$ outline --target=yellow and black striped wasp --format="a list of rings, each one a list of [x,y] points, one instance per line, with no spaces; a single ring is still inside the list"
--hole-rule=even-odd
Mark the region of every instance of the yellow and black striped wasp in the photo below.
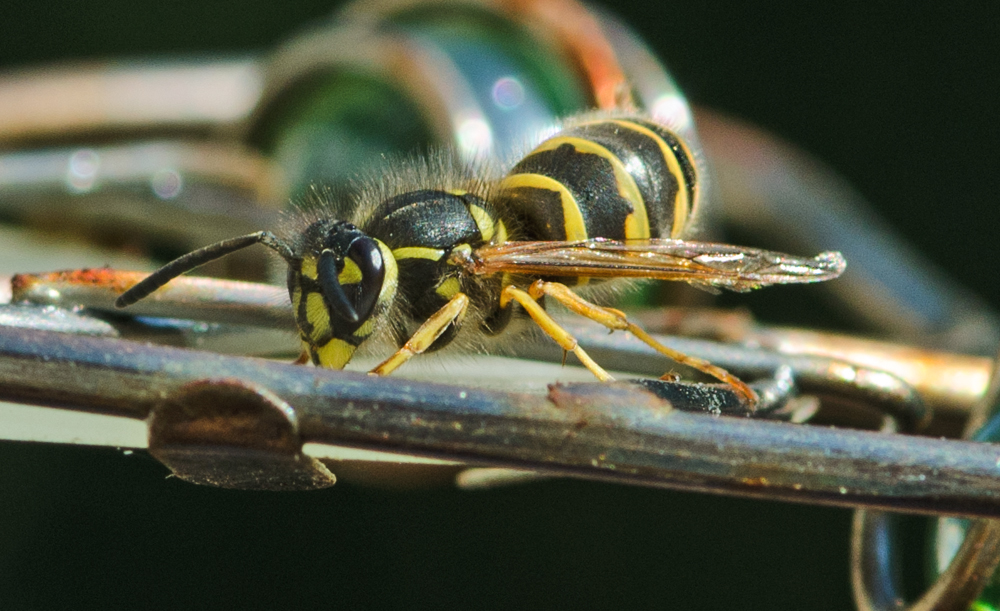
[[[509,326],[515,303],[567,352],[571,350],[600,381],[612,379],[544,309],[541,299],[546,297],[613,330],[626,330],[667,357],[731,384],[752,406],[757,397],[747,385],[720,367],[665,347],[615,309],[597,305],[576,294],[597,279],[638,278],[683,281],[712,290],[722,288],[743,291],[771,284],[823,281],[840,275],[845,265],[839,253],[823,253],[810,260],[751,248],[686,240],[699,205],[701,186],[697,160],[684,142],[667,128],[645,117],[589,117],[572,120],[504,173],[486,167],[470,168],[439,158],[409,163],[390,178],[372,181],[335,210],[322,210],[279,235],[265,230],[211,245],[175,259],[123,293],[115,305],[126,308],[174,278],[207,262],[257,243],[270,247],[288,263],[287,283],[306,358],[320,366],[342,369],[360,345],[374,335],[385,334],[402,346],[370,373],[387,375],[415,355],[443,347],[461,334],[474,337],[495,336]]]

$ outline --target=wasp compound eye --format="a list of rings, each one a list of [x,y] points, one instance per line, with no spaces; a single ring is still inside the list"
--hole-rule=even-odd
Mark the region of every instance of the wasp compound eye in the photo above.
[[[331,319],[340,322],[335,325],[339,333],[352,332],[371,316],[379,297],[385,277],[385,267],[381,252],[375,240],[362,234],[354,237],[343,251],[345,256],[338,256],[333,249],[325,249],[320,253],[317,263],[317,281],[322,291],[324,300]]]
[[[365,320],[371,316],[379,297],[385,278],[386,271],[382,254],[375,240],[365,235],[354,240],[348,248],[347,257],[357,265],[361,274],[361,280],[358,286],[358,293],[354,303],[354,310],[361,321]]]
[[[343,265],[339,265],[336,255],[331,250],[325,250],[320,254],[317,264],[317,280],[322,290],[323,297],[330,315],[345,320],[350,323],[358,323],[360,318],[352,303],[345,292],[339,279],[339,272]]]

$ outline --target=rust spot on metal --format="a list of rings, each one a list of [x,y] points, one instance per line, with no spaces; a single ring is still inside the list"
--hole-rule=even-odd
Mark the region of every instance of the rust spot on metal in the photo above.
[[[18,294],[26,291],[38,281],[38,276],[31,274],[15,274],[11,279],[11,289],[15,299]]]
[[[121,292],[126,290],[143,278],[146,274],[141,272],[125,271],[104,267],[56,272],[50,275],[52,281],[65,282],[70,284],[105,287]]]
[[[110,289],[120,293],[126,290],[143,278],[146,274],[142,272],[125,271],[104,267],[60,271],[42,274],[17,274],[12,277],[11,284],[13,295],[17,296],[24,294],[40,285],[50,285],[58,290],[59,285],[66,286],[93,286]]]

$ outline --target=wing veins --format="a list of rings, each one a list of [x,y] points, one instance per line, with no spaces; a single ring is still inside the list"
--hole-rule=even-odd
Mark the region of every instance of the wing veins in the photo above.
[[[693,284],[742,291],[767,285],[825,281],[840,276],[846,264],[839,253],[826,252],[809,259],[771,251],[722,244],[666,239],[623,241],[592,239],[575,242],[511,242],[483,247],[474,252],[476,274],[508,273],[537,276],[612,278],[642,278],[683,281]]]

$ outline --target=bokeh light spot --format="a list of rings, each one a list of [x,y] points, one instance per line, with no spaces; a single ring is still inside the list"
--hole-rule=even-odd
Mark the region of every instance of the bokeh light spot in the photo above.
[[[508,111],[516,109],[524,103],[526,95],[524,87],[520,80],[514,77],[502,77],[495,82],[492,88],[492,99],[495,105],[500,108]]]
[[[66,181],[69,189],[80,193],[90,191],[95,186],[100,164],[100,158],[97,152],[91,149],[82,149],[75,152],[70,156],[67,167]]]
[[[176,170],[165,168],[157,171],[151,178],[151,186],[154,193],[161,199],[172,199],[178,196],[181,192],[183,188],[183,181],[181,176]]]

